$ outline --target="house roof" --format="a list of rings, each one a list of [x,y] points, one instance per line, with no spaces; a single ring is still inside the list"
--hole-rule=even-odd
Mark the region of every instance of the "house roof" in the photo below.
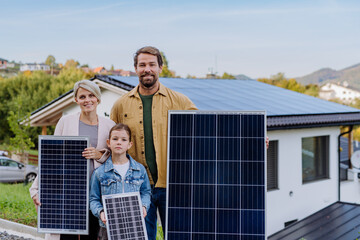
[[[276,129],[327,126],[352,125],[360,124],[360,109],[354,108],[306,95],[260,82],[253,80],[230,80],[206,79],[160,78],[160,82],[166,86],[174,90],[184,94],[190,98],[200,110],[232,110],[265,110],[267,114],[267,126],[269,130],[276,130]],[[125,84],[135,87],[138,83],[138,77],[104,76],[96,76],[98,80],[110,81],[114,84]]]
[[[98,73],[105,69],[103,66],[99,66],[101,67],[96,67],[93,71],[94,73]]]
[[[350,125],[360,124],[360,109],[353,108],[295,92],[253,80],[194,79],[168,78],[161,78],[160,82],[166,86],[174,90],[184,94],[190,98],[200,110],[214,110],[231,111],[238,110],[240,111],[265,110],[267,114],[267,124],[268,130],[291,128]],[[128,91],[135,87],[138,83],[138,77],[128,77],[116,76],[96,75],[92,80],[96,79],[124,90]],[[73,91],[70,91],[42,107],[33,112],[33,114],[61,99]]]
[[[308,239],[325,240],[332,239],[334,240],[339,239],[354,240],[360,238],[360,205],[341,202],[336,202],[302,220],[295,223],[272,235],[268,237],[268,240],[303,239]]]
[[[1,58],[0,57],[0,61],[8,61],[8,60]]]

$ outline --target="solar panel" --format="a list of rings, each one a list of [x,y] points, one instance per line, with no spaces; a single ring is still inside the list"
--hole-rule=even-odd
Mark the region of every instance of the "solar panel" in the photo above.
[[[88,234],[89,194],[88,171],[89,167],[88,163],[89,161],[82,157],[83,150],[88,146],[89,138],[85,137],[51,136],[39,136],[39,197],[41,204],[38,211],[38,231],[44,233],[77,234]]]
[[[265,198],[266,188],[265,172],[266,168],[265,141],[265,112],[259,111],[247,112],[183,111],[169,111],[168,134],[167,204],[166,239],[173,240],[266,240]]]
[[[106,225],[107,229],[108,239],[118,240],[118,239],[141,240],[148,240],[147,235],[140,196],[139,192],[132,192],[128,193],[125,193],[109,195],[103,195],[103,202],[104,210],[107,221]]]

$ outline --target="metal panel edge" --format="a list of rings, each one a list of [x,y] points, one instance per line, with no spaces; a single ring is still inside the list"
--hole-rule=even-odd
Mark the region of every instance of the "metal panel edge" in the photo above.
[[[86,229],[72,232],[61,230],[57,230],[44,228],[40,228],[40,220],[41,206],[38,207],[37,216],[37,232],[42,233],[64,234],[71,234],[88,235],[89,233],[89,178],[89,161],[87,161],[87,172],[86,176],[87,180],[86,189],[87,189],[86,204]],[[87,143],[87,147],[89,147],[89,137],[87,136],[65,136],[43,135],[39,135],[38,138],[39,153],[41,153],[41,141],[44,140],[85,140]],[[41,154],[39,154],[38,164],[39,162],[38,170],[39,181],[38,193],[38,197],[40,201],[40,192],[41,184],[40,186],[41,178]]]

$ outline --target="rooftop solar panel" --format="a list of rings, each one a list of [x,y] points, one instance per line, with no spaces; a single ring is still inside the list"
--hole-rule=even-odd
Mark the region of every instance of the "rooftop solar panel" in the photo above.
[[[257,111],[249,112],[179,111],[169,111],[168,148],[167,212],[166,231],[166,240],[173,240],[247,240],[266,240],[265,195],[266,191],[265,172],[266,167],[265,142],[265,113]]]
[[[139,240],[148,240],[147,236],[145,224],[143,216],[142,206],[139,192],[133,192],[129,193],[125,193],[109,195],[103,195],[103,202],[104,210],[107,221],[107,229],[108,239],[116,240],[120,239]]]
[[[88,160],[82,157],[82,151],[88,146],[89,138],[85,137],[51,136],[39,136],[39,197],[41,204],[38,211],[38,231],[43,233],[78,234],[88,234],[88,216],[89,202],[88,191],[89,187],[88,182],[88,168],[89,170]]]

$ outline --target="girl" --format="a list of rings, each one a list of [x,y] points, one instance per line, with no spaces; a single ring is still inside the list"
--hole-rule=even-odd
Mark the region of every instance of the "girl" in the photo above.
[[[90,209],[95,216],[100,219],[99,224],[100,224],[99,239],[107,240],[107,234],[105,226],[106,222],[104,210],[102,203],[102,195],[116,194],[126,192],[140,192],[141,199],[143,207],[143,215],[146,216],[146,212],[150,205],[150,199],[151,191],[149,179],[144,166],[134,160],[127,154],[127,150],[131,148],[132,144],[131,139],[131,131],[127,125],[119,123],[110,129],[109,138],[107,141],[107,147],[111,150],[111,154],[103,165],[94,171],[90,183]]]

